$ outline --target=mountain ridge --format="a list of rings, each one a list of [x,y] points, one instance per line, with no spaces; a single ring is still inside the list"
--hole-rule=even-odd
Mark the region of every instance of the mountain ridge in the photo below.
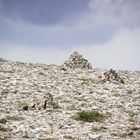
[[[140,101],[140,71],[124,71],[116,70],[115,73],[124,80],[124,83],[117,81],[112,78],[112,73],[108,80],[103,80],[106,72],[110,72],[107,70],[94,68],[90,69],[72,69],[68,68],[62,69],[62,67],[56,65],[36,64],[20,62],[6,61],[0,63],[0,128],[0,139],[15,140],[33,139],[34,140],[45,140],[49,139],[54,140],[65,140],[69,139],[80,140],[105,140],[120,139],[124,140],[129,139],[135,140],[140,138]],[[105,116],[105,119],[101,121],[86,122],[75,119],[75,115],[81,111],[97,111],[101,113]]]

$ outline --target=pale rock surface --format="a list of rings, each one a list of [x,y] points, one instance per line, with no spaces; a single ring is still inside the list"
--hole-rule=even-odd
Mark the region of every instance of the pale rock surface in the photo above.
[[[65,70],[60,68],[60,66],[53,65],[37,64],[7,61],[0,63],[0,138],[2,140],[69,140],[67,139],[75,140],[88,140],[92,139],[109,140],[140,140],[140,71],[123,71],[117,70],[116,72],[126,83],[114,82],[102,82],[102,73],[107,71],[103,69],[69,69]],[[98,122],[84,122],[75,120],[74,116],[78,112],[83,110],[91,110],[100,112],[106,116],[105,120]],[[30,109],[30,104],[38,102],[42,109]],[[41,107],[43,106],[46,99],[48,100],[46,108]],[[25,105],[29,106],[29,110],[22,110]],[[53,107],[53,103],[57,103],[57,108]]]

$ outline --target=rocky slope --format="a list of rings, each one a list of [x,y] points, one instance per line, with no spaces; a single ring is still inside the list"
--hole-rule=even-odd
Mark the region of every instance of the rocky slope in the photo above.
[[[124,82],[120,82],[113,74],[106,76],[107,74],[107,70],[91,68],[89,69],[71,69],[62,68],[62,66],[39,64],[5,61],[1,61],[0,64],[0,140],[24,140],[28,139],[33,140],[101,140],[124,140],[128,139],[132,140],[136,140],[140,139],[140,72],[138,71],[133,72],[129,71],[116,71],[119,77],[123,79]],[[83,110],[86,111],[97,111],[101,113],[105,116],[105,119],[101,121],[85,122],[75,119],[76,113]],[[114,79],[111,77],[114,76]]]

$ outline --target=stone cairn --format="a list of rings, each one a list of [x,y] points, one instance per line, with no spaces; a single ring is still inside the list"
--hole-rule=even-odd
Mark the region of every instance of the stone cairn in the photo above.
[[[104,73],[102,77],[102,81],[105,82],[107,81],[112,82],[124,83],[123,79],[117,74],[115,70],[111,69],[110,70]]]
[[[29,109],[36,110],[48,109],[52,108],[53,109],[59,107],[55,104],[57,103],[54,103],[53,96],[49,93],[47,93],[47,96],[44,96],[43,99],[38,102],[33,103],[29,105],[25,105],[23,108],[23,110],[31,110]]]
[[[72,56],[71,54],[68,60],[64,62],[64,63],[61,67],[61,68],[66,69],[92,69],[92,67],[90,63],[87,62],[89,61],[85,59],[81,56],[83,55],[81,55],[77,52],[75,52],[77,51],[73,52]]]

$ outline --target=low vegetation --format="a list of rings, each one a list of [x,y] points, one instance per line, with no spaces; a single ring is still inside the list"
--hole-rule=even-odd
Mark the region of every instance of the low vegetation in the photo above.
[[[79,120],[87,122],[100,121],[104,119],[106,117],[104,115],[96,111],[80,111],[82,112],[78,112],[75,117],[76,120]]]

